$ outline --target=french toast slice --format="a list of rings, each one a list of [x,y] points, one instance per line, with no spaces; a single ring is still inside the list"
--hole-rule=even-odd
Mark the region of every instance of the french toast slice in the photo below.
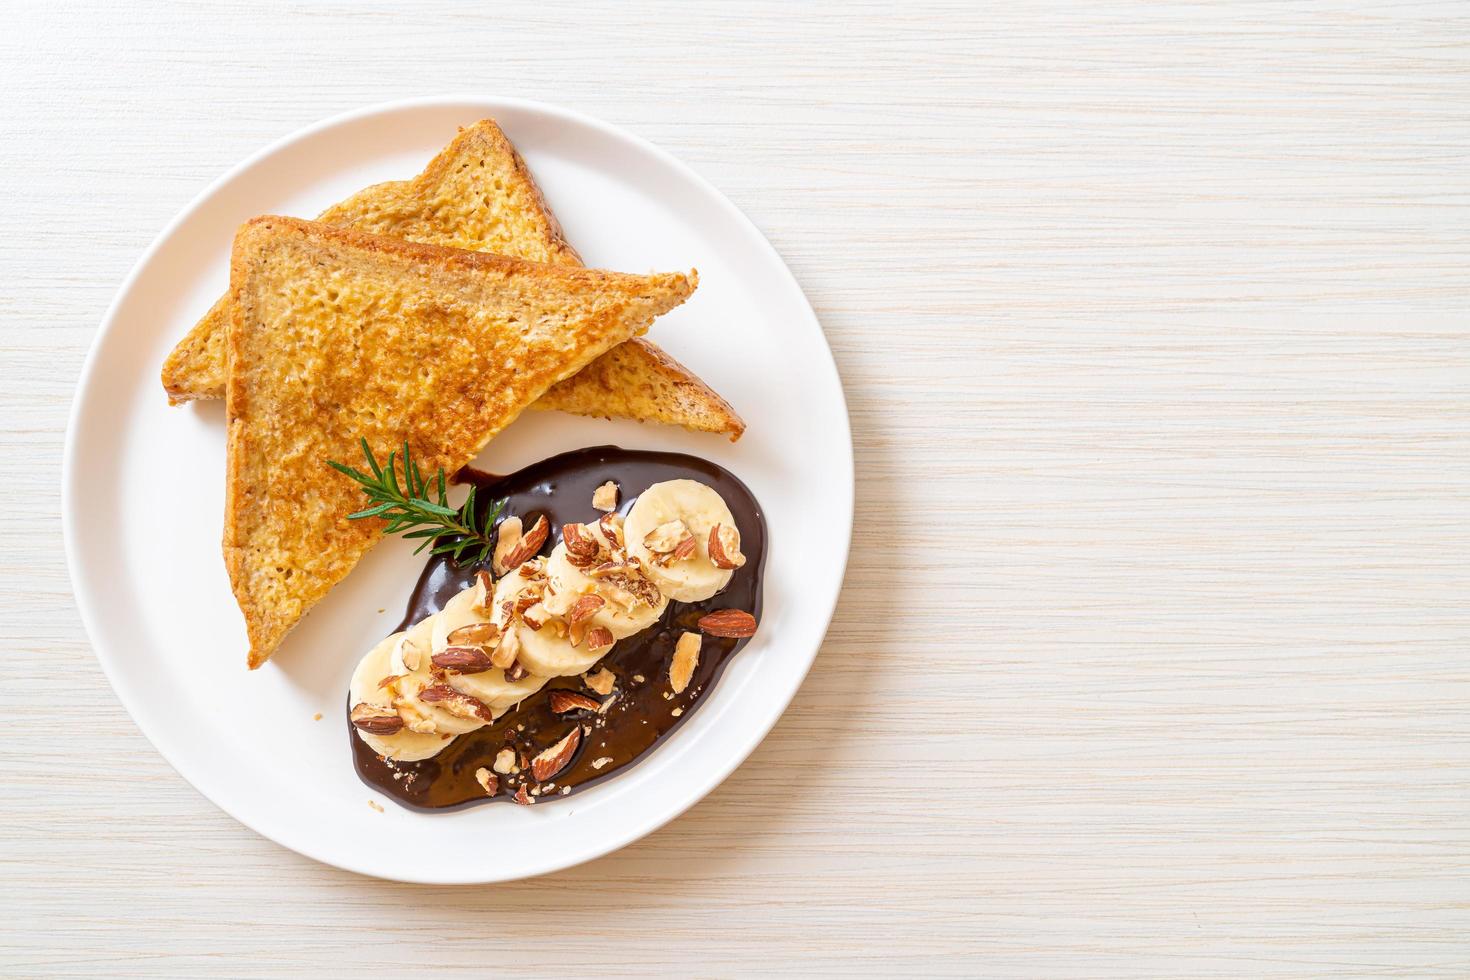
[[[547,390],[613,347],[645,331],[655,317],[682,303],[697,283],[696,273],[640,276],[523,261],[493,254],[417,243],[299,219],[265,216],[242,225],[233,245],[228,343],[226,508],[222,549],[234,592],[247,625],[250,668],[262,665],[304,614],[347,574],[382,534],[380,521],[346,519],[362,502],[359,486],[327,465],[360,457],[360,439],[382,456],[406,442],[426,473],[453,472],[470,462],[490,439]]]
[[[494,121],[486,119],[464,129],[415,179],[373,185],[323,212],[317,220],[372,233],[462,249],[493,252],[527,260],[571,266],[581,265],[520,155]],[[603,417],[636,419],[740,437],[745,425],[730,405],[695,375],[649,341],[637,339],[611,350],[591,366],[587,378],[577,375],[556,385],[533,407]],[[162,381],[171,403],[223,397],[226,383],[226,337],[230,316],[229,295],[221,298],[172,351],[162,368]]]

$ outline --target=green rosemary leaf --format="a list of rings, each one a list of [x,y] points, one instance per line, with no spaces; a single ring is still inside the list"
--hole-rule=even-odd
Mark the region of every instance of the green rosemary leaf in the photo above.
[[[328,465],[347,476],[362,484],[369,485],[374,481],[361,472],[338,462],[329,460]]]
[[[391,491],[392,495],[397,498],[406,498],[398,483],[396,469],[396,451],[390,452],[384,472],[385,479],[384,488]]]
[[[381,478],[381,470],[371,450],[365,437],[361,437],[360,441],[364,454],[375,477]]]
[[[405,442],[403,449],[403,455],[402,460],[405,495],[410,498],[416,498],[420,496],[419,489],[416,484],[415,475],[416,465],[409,453],[409,445]]]
[[[473,523],[475,515],[475,497],[477,488],[472,485],[460,511],[460,519],[461,523],[470,527]]]
[[[389,502],[365,509],[348,515],[348,519],[359,519],[381,515],[397,506],[397,503]]]
[[[349,515],[349,519],[381,519],[385,533],[399,533],[410,539],[422,539],[415,555],[432,545],[431,554],[478,554],[483,562],[493,551],[493,528],[506,503],[504,499],[492,502],[483,518],[476,514],[477,503],[476,488],[472,486],[463,503],[458,508],[448,504],[447,475],[443,467],[438,468],[431,479],[426,479],[407,442],[389,454],[385,463],[380,463],[365,438],[359,440],[371,474],[332,460],[326,461],[333,469],[354,481],[365,496],[367,506]]]

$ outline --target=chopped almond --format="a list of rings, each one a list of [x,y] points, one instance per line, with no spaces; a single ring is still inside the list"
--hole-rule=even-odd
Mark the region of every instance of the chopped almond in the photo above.
[[[600,545],[597,539],[585,525],[574,523],[563,525],[563,542],[569,562],[578,567],[585,567],[596,562],[599,555]]]
[[[611,693],[617,677],[609,670],[604,667],[595,674],[585,675],[583,679],[588,688],[601,695],[605,696]]]
[[[565,620],[572,625],[578,624],[590,619],[606,604],[606,600],[600,595],[596,593],[589,593],[579,597],[568,612]]]
[[[578,692],[561,689],[557,689],[550,692],[550,706],[553,713],[562,714],[580,710],[589,710],[596,711],[600,706],[600,702],[596,699]]]
[[[404,727],[404,721],[396,712],[363,702],[354,706],[350,713],[350,722],[360,730],[374,735],[385,736],[395,734]]]
[[[523,534],[523,522],[519,516],[510,516],[500,523],[497,530],[497,542],[494,550],[492,566],[496,576],[502,576],[513,567],[506,561],[519,545]]]
[[[525,531],[516,546],[503,557],[506,570],[515,569],[536,556],[549,534],[549,525],[544,515],[539,517],[529,530]]]
[[[567,767],[580,744],[582,735],[580,727],[573,727],[563,738],[536,756],[531,763],[532,773],[537,782],[544,782],[553,778]]]
[[[740,550],[740,539],[738,531],[735,527],[717,523],[711,529],[707,543],[707,549],[711,562],[719,568],[728,570],[740,568],[745,564],[745,557]]]
[[[596,654],[604,653],[614,645],[614,637],[607,628],[598,626],[591,629],[586,635],[588,652]]]
[[[665,554],[673,552],[685,538],[692,537],[691,533],[682,520],[675,519],[659,525],[651,530],[645,535],[643,543],[648,550],[656,554]]]
[[[491,656],[493,666],[505,670],[512,666],[520,649],[520,644],[518,634],[514,628],[509,628],[502,636]]]
[[[604,511],[612,511],[617,507],[618,497],[618,485],[611,481],[607,481],[595,490],[592,499],[592,506],[596,509]]]
[[[686,631],[682,633],[676,644],[670,668],[670,683],[675,694],[682,693],[687,687],[697,666],[702,642],[700,634]]]
[[[476,769],[475,777],[477,781],[488,796],[493,796],[497,794],[499,781],[497,776],[484,767]]]

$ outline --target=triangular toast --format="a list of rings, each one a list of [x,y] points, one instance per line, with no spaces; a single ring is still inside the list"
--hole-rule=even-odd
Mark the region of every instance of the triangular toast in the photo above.
[[[568,243],[521,157],[494,121],[484,120],[464,129],[415,179],[375,185],[324,211],[318,220],[367,232],[451,247],[493,252],[533,261],[580,267],[580,258]],[[614,348],[582,373],[558,384],[533,406],[601,417],[630,418],[740,437],[745,425],[730,405],[696,376],[650,342],[640,339]],[[226,380],[225,340],[230,317],[229,296],[220,299],[168,356],[161,377],[171,402],[223,397]]]
[[[266,216],[241,226],[232,254],[227,405],[228,433],[224,553],[234,592],[246,621],[252,669],[263,663],[307,611],[344,577],[381,535],[381,521],[345,519],[362,504],[360,488],[326,462],[358,460],[361,439],[383,456],[406,441],[425,473],[456,471],[550,386],[578,371],[609,348],[643,332],[655,317],[680,304],[694,289],[694,273],[642,276],[532,263],[491,254],[415,243],[303,220]]]

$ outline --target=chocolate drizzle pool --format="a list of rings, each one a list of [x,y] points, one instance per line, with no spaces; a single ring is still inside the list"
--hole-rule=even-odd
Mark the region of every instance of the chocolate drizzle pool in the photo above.
[[[637,635],[620,640],[600,664],[618,676],[614,701],[605,711],[555,715],[549,708],[550,691],[561,688],[586,692],[578,677],[557,678],[493,724],[459,738],[435,757],[419,762],[395,763],[382,760],[347,726],[355,767],[364,781],[407,807],[440,810],[510,798],[503,779],[499,796],[488,798],[474,778],[477,768],[490,767],[499,750],[509,745],[529,758],[557,741],[575,725],[591,726],[571,764],[554,778],[555,789],[540,798],[546,801],[582,791],[639,759],[690,716],[707,696],[728,661],[748,640],[704,636],[698,667],[686,691],[669,698],[668,667],[676,640],[683,630],[697,631],[697,619],[713,609],[734,608],[751,611],[759,621],[766,531],[759,503],[736,477],[713,463],[683,454],[634,451],[605,446],[563,453],[503,478],[466,469],[456,481],[475,484],[481,507],[506,497],[503,516],[520,515],[528,528],[543,513],[554,531],[542,549],[544,555],[558,542],[563,523],[594,522],[603,515],[591,506],[593,491],[608,479],[619,485],[619,511],[625,515],[641,492],[655,483],[682,478],[703,481],[721,494],[740,528],[746,564],[735,571],[725,591],[701,603],[670,602],[657,623]],[[438,557],[425,566],[398,632],[439,611],[450,598],[470,585],[481,565]]]

